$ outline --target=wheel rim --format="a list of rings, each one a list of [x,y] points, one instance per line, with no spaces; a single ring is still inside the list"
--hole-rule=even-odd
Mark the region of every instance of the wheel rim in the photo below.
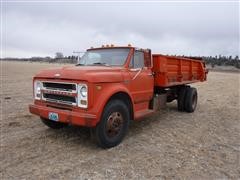
[[[195,110],[197,103],[197,95],[195,93],[192,98],[192,109]]]
[[[113,112],[108,118],[107,122],[107,126],[106,130],[107,136],[111,138],[117,136],[120,132],[122,128],[123,124],[123,120],[124,121],[122,116],[120,112]]]

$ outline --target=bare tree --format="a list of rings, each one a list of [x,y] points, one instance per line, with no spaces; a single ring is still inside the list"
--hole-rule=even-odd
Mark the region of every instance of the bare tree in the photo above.
[[[55,59],[62,59],[64,57],[62,52],[56,52],[55,55]]]

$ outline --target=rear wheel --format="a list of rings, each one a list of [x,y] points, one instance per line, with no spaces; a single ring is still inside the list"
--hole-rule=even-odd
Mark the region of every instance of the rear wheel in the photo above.
[[[120,100],[111,100],[105,107],[102,115],[101,120],[94,130],[95,139],[96,139],[99,146],[103,148],[110,148],[118,145],[122,140],[126,134],[126,133],[128,129],[130,118],[129,111],[126,104]]]
[[[184,106],[185,111],[188,112],[194,112],[196,108],[197,104],[198,96],[196,88],[188,88],[186,91],[185,101]]]
[[[191,88],[188,86],[184,86],[180,87],[180,88],[178,92],[177,105],[179,111],[184,111],[185,109],[184,105],[185,103],[187,89]]]
[[[64,123],[58,122],[56,122],[45,118],[41,117],[41,120],[43,123],[44,124],[50,128],[55,129],[60,129],[65,127],[69,125]]]

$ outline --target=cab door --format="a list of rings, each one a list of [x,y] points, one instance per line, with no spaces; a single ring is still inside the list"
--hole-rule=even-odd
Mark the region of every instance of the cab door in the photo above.
[[[147,55],[145,51],[135,50],[130,63],[129,65],[130,83],[130,87],[133,99],[135,104],[146,102],[151,100],[153,96],[154,86],[154,80],[151,68],[151,57],[150,50]]]

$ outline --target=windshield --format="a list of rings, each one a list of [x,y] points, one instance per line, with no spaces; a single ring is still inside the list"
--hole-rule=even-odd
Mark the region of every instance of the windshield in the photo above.
[[[98,65],[115,66],[122,66],[125,62],[130,50],[131,49],[125,48],[118,48],[120,49],[115,48],[113,49],[100,49],[90,50],[85,53],[80,60],[77,65]]]

